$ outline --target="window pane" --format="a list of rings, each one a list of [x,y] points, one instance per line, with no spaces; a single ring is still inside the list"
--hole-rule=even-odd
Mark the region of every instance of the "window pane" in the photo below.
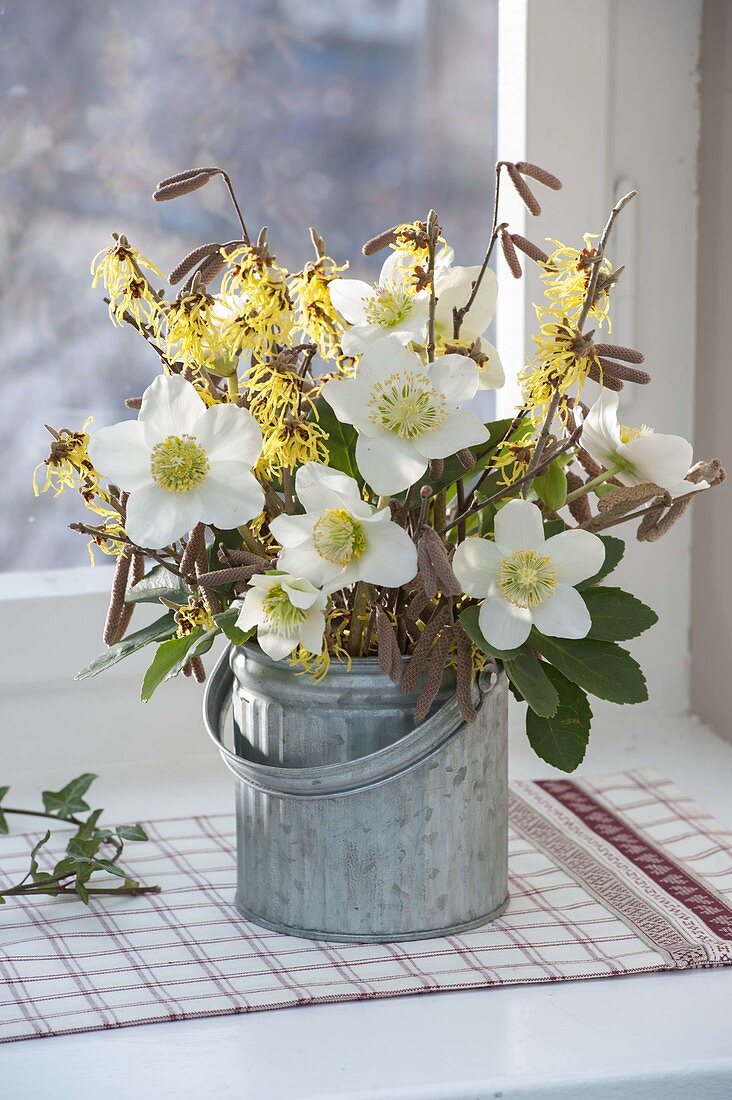
[[[93,0],[6,0],[0,22],[0,92],[2,96],[0,249],[4,258],[0,336],[5,416],[0,448],[5,491],[0,523],[0,569],[32,569],[84,564],[84,539],[65,530],[65,523],[84,517],[81,502],[70,493],[56,501],[32,498],[32,467],[48,452],[43,423],[77,429],[90,414],[98,425],[123,419],[123,399],[139,395],[157,371],[150,352],[133,332],[111,327],[100,294],[89,289],[89,261],[116,229],[167,271],[198,242],[228,240],[237,234],[220,181],[175,203],[155,205],[149,197],[157,179],[189,167],[219,163],[232,174],[249,227],[269,225],[271,248],[286,267],[296,268],[310,256],[307,226],[316,226],[337,261],[351,260],[353,273],[374,280],[380,259],[362,260],[362,240],[397,222],[423,217],[433,205],[461,263],[479,263],[489,224],[495,149],[497,0],[307,0],[129,0],[118,6]]]

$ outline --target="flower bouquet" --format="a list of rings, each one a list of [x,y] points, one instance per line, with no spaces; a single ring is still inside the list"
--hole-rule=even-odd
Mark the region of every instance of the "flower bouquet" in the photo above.
[[[221,633],[246,660],[266,661],[299,692],[313,698],[337,680],[340,691],[372,665],[373,703],[403,693],[411,708],[407,727],[397,724],[391,743],[428,727],[449,701],[465,727],[474,724],[483,704],[479,683],[506,681],[516,699],[526,701],[526,734],[539,757],[568,772],[584,757],[592,717],[588,694],[622,704],[646,699],[644,673],[622,644],[655,624],[656,614],[633,596],[604,581],[622,559],[624,543],[606,531],[628,523],[641,541],[656,541],[681,517],[694,496],[725,478],[719,461],[694,463],[688,441],[618,421],[618,394],[625,384],[647,385],[641,352],[608,341],[613,291],[623,272],[606,255],[613,225],[634,192],[616,204],[600,236],[586,235],[582,248],[551,241],[548,253],[501,221],[501,188],[512,185],[533,216],[541,212],[535,189],[562,187],[556,176],[531,163],[498,163],[490,239],[480,266],[458,267],[436,214],[386,230],[364,244],[363,254],[386,256],[374,284],[352,279],[312,228],[313,259],[292,273],[272,253],[267,229],[251,237],[227,173],[216,167],[193,169],[160,182],[154,200],[176,200],[219,178],[228,190],[237,220],[236,239],[197,246],[170,273],[169,284],[183,286],[174,298],[153,282],[162,273],[121,234],[92,261],[93,285],[103,284],[111,322],[133,327],[150,347],[158,372],[145,392],[126,401],[137,416],[98,430],[54,430],[40,490],[76,488],[92,517],[71,526],[116,561],[103,653],[79,675],[90,677],[145,646],[155,647],[142,687],[143,700],[178,673],[204,680],[203,658]],[[523,400],[512,418],[484,423],[473,407],[478,390],[500,388],[505,376],[498,351],[485,337],[494,313],[499,283],[490,265],[498,245],[510,277],[521,278],[523,262],[539,265],[547,299],[537,306],[536,354],[520,375]],[[139,602],[162,604],[162,616],[133,634],[127,630]],[[238,757],[251,750],[251,732],[240,723]]]

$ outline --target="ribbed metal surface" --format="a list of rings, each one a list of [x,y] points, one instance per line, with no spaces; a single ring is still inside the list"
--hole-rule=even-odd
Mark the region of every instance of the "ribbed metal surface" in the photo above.
[[[448,685],[432,715],[416,730],[412,728],[413,700],[401,694],[370,660],[355,662],[351,674],[336,666],[317,687],[248,645],[231,651],[231,674],[225,654],[212,676],[206,696],[206,722],[236,780],[238,851],[238,907],[247,917],[268,927],[314,938],[380,941],[419,938],[478,925],[501,913],[507,898],[507,695],[504,677],[483,677],[477,721],[467,726],[461,719],[453,692]],[[233,698],[235,720],[233,745],[226,747],[226,713]]]

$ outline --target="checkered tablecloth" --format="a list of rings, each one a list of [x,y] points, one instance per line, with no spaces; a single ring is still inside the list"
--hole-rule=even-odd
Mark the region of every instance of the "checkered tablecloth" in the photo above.
[[[239,917],[233,905],[235,870],[235,822],[230,814],[146,822],[151,843],[132,847],[135,876],[163,887],[161,895],[94,900],[88,909],[73,899],[21,898],[0,908],[0,1041],[302,1005],[484,987],[732,964],[732,835],[657,773],[637,771],[593,780],[559,780],[515,783],[511,791],[510,905],[503,917],[483,929],[433,940],[383,945],[330,944],[297,939],[265,931]],[[6,882],[24,875],[35,835],[23,834],[0,840],[0,873]]]

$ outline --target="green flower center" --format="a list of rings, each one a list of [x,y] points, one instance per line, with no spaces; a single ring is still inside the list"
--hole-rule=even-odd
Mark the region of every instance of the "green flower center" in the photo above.
[[[307,609],[299,608],[292,603],[287,593],[281,585],[275,585],[268,591],[263,603],[263,611],[271,629],[283,634],[290,634],[301,624],[307,620],[309,613]]]
[[[153,478],[158,485],[171,492],[185,493],[199,486],[205,479],[209,470],[209,461],[205,452],[191,435],[170,436],[154,446],[151,455],[151,470]]]
[[[393,327],[406,319],[411,311],[412,292],[408,287],[390,283],[384,286],[376,285],[374,296],[365,301],[365,312],[367,323],[389,328]]]
[[[316,549],[320,556],[330,562],[344,567],[354,560],[360,559],[366,548],[366,541],[361,524],[344,509],[326,509],[322,516],[318,518],[313,529],[313,541]]]
[[[539,605],[554,592],[557,582],[556,572],[549,557],[538,554],[532,550],[518,550],[501,562],[498,572],[498,584],[503,595],[513,605],[524,608],[531,608]]]
[[[447,418],[444,396],[434,387],[426,374],[416,371],[409,371],[403,374],[394,374],[374,386],[368,401],[369,418],[374,425],[381,429],[395,434],[403,439],[413,439],[422,437],[442,425]]]

